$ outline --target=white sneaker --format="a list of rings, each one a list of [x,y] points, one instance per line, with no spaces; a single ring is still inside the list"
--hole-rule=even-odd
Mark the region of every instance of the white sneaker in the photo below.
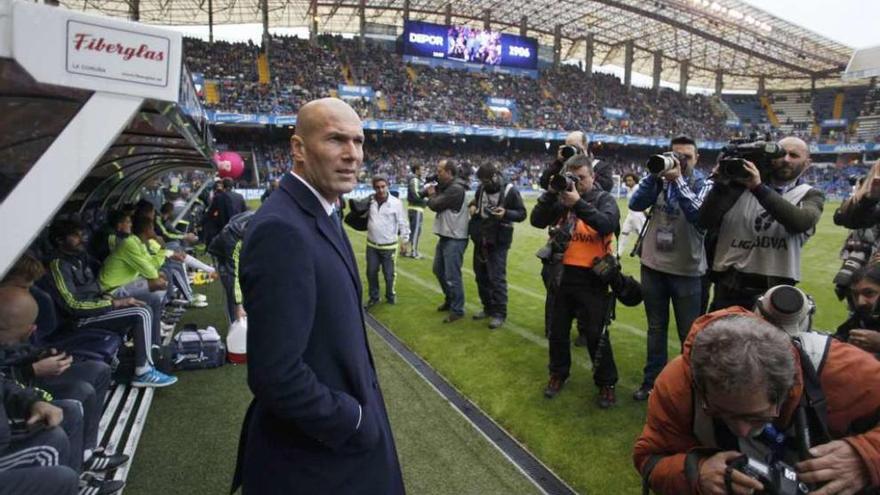
[[[190,302],[187,306],[191,308],[203,308],[208,306],[208,303],[204,301],[199,301],[194,299],[194,300]]]
[[[193,301],[203,302],[207,302],[207,298],[206,295],[199,293],[194,293],[193,296]]]

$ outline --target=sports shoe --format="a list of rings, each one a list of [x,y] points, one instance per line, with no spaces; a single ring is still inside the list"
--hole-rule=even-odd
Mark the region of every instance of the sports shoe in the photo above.
[[[136,387],[148,387],[159,388],[172,385],[177,382],[178,379],[174,376],[168,375],[154,368],[153,368],[143,374],[136,375],[131,382],[131,386]]]
[[[551,374],[548,383],[543,392],[546,398],[551,399],[555,397],[560,392],[563,387],[566,380],[555,374]]]
[[[652,391],[652,386],[645,385],[643,384],[640,388],[633,393],[633,400],[638,401],[644,401],[648,399]]]
[[[187,306],[191,303],[187,299],[177,298],[170,301],[169,304],[175,306],[180,307]]]
[[[477,313],[473,315],[472,314],[472,319],[475,320],[480,320],[489,317],[489,316],[485,311],[481,311]]]
[[[128,462],[130,457],[124,454],[115,453],[111,454],[106,452],[102,447],[94,451],[92,455],[83,465],[83,471],[96,472],[104,472],[112,470]]]
[[[378,304],[379,300],[377,299],[369,299],[365,305],[366,308],[369,308],[377,304]]]
[[[194,293],[193,296],[193,301],[207,302],[207,298],[206,295],[199,293]]]
[[[437,307],[437,311],[440,312],[448,311],[450,307],[448,302],[444,302],[444,303]]]
[[[208,303],[205,301],[199,301],[194,299],[194,300],[188,303],[186,307],[195,308],[203,308],[208,306]]]
[[[126,484],[120,480],[106,480],[91,473],[83,473],[80,477],[78,495],[109,495],[120,492]]]
[[[461,319],[465,315],[453,313],[450,313],[447,317],[442,320],[443,323],[451,323]]]
[[[604,386],[600,388],[599,395],[597,400],[598,406],[602,409],[606,409],[616,405],[615,387],[613,386]]]
[[[496,329],[500,327],[504,324],[505,320],[503,317],[497,316],[493,316],[495,317],[492,317],[488,325],[489,330],[490,329]]]

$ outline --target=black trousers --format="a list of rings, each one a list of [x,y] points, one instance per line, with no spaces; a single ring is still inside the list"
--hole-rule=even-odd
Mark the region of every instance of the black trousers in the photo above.
[[[473,268],[480,298],[484,311],[488,316],[506,318],[508,300],[506,274],[507,257],[510,247],[492,246],[481,246],[475,240],[473,256]]]
[[[0,495],[16,495],[29,494],[52,495],[76,495],[78,491],[78,474],[67,466],[41,466],[37,467],[16,468],[0,472]]]
[[[754,308],[758,299],[766,290],[762,288],[740,289],[735,288],[719,283],[714,283],[714,297],[709,311],[715,311],[734,306],[741,306],[750,309]]]
[[[58,376],[36,378],[35,385],[51,393],[54,398],[71,400],[81,402],[83,411],[83,449],[94,450],[98,441],[97,436],[105,398],[110,384],[111,376],[111,367],[102,361],[89,360],[87,361],[75,361],[65,372]]]
[[[230,324],[235,321],[235,295],[234,291],[235,275],[235,270],[233,258],[221,258],[215,256],[215,266],[218,272],[221,283],[223,285],[225,296],[225,302],[228,321]]]
[[[588,352],[593,364],[593,381],[598,387],[615,385],[618,380],[618,374],[607,329],[609,304],[613,301],[606,287],[598,288],[561,285],[554,294],[552,303],[549,308],[550,313],[549,340],[549,372],[564,379],[570,375],[571,361],[570,337],[572,320],[577,319],[579,328],[586,336]]]
[[[27,435],[13,437],[7,447],[0,452],[0,494],[5,495],[33,494],[60,495],[72,495],[77,493],[78,485],[78,470],[70,467],[71,447],[68,437],[62,427],[55,427]],[[82,452],[78,453],[81,461]]]

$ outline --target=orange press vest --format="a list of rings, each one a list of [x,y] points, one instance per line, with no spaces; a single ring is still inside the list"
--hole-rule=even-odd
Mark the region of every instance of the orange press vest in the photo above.
[[[612,234],[601,235],[593,228],[581,220],[577,219],[570,243],[563,255],[562,263],[566,265],[588,268],[592,268],[594,258],[601,257],[611,253]]]

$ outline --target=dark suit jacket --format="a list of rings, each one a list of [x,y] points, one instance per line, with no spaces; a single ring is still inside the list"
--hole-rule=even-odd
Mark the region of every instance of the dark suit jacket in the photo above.
[[[288,173],[282,180],[278,191],[270,196],[250,222],[242,249],[240,280],[248,317],[248,382],[254,397],[243,426],[236,479],[242,479],[244,495],[293,494],[365,494],[390,495],[405,493],[393,438],[367,341],[362,309],[359,273],[348,239],[335,228],[317,198],[297,179]],[[356,428],[359,416],[359,405],[363,408],[360,426]]]

